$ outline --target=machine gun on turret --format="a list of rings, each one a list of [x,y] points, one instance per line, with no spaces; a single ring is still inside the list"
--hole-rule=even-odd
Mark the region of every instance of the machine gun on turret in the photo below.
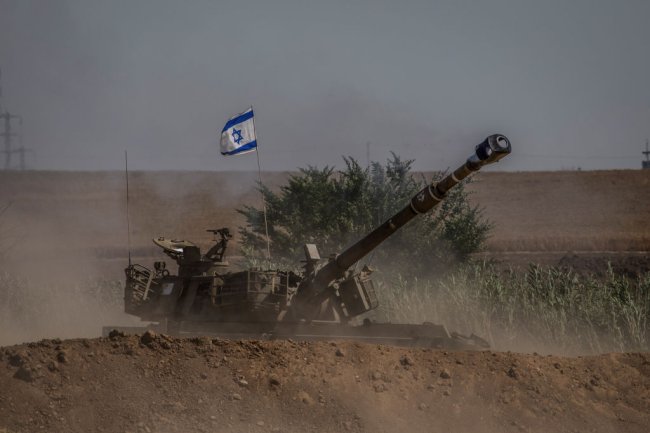
[[[359,272],[351,271],[352,267],[410,220],[430,210],[443,200],[450,189],[474,172],[507,156],[511,151],[511,144],[504,135],[490,135],[479,144],[463,164],[438,182],[428,185],[415,195],[405,207],[347,249],[323,263],[316,245],[308,244],[304,247],[306,260],[303,274],[297,274],[291,271],[251,269],[231,272],[224,258],[227,245],[232,236],[227,228],[208,231],[219,237],[205,255],[201,255],[199,247],[191,242],[160,237],[153,240],[178,266],[177,276],[170,274],[164,262],[155,262],[154,271],[135,263],[126,267],[125,311],[147,321],[157,322],[153,328],[177,335],[211,335],[238,338],[350,339],[393,344],[475,349],[486,348],[487,342],[473,335],[468,337],[448,332],[444,326],[427,323],[419,325],[364,322],[358,326],[350,324],[352,319],[370,311],[378,306],[370,269],[366,266]],[[116,328],[132,332],[134,328],[104,327],[104,333]]]

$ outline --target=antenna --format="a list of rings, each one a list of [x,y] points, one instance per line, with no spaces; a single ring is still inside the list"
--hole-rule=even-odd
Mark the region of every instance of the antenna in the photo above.
[[[126,190],[126,208],[127,230],[127,237],[128,259],[128,263],[130,267],[132,263],[131,258],[131,246],[130,227],[129,204],[129,188],[128,165],[128,157],[127,150],[125,150],[125,168]]]

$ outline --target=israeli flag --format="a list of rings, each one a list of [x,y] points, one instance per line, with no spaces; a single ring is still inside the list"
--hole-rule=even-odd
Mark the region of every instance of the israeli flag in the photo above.
[[[253,113],[252,107],[246,111],[235,116],[228,120],[222,131],[220,144],[222,155],[231,155],[248,153],[256,150],[257,146],[254,124]]]

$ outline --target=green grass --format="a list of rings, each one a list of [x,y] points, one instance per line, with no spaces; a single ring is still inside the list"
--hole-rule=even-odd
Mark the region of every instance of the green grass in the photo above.
[[[381,284],[379,290],[380,306],[376,314],[376,320],[417,323],[427,321],[445,324],[451,330],[480,335],[488,340],[498,350],[550,352],[574,355],[615,351],[650,351],[650,272],[634,280],[615,274],[610,268],[605,279],[583,277],[571,271],[530,266],[528,273],[500,272],[485,263],[475,263],[462,268],[437,281],[407,280],[400,278],[386,284]]]

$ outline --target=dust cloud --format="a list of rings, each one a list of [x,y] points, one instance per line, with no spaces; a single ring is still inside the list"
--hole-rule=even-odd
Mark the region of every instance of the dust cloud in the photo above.
[[[123,270],[127,263],[127,240],[126,195],[124,172],[8,172],[1,174],[0,195],[10,205],[0,219],[0,237],[4,254],[0,260],[1,305],[0,310],[0,345],[54,337],[65,338],[98,336],[105,325],[134,325],[140,322],[123,312]],[[235,209],[243,203],[256,204],[259,199],[256,188],[257,173],[236,172],[218,175],[208,172],[130,172],[129,177],[129,207],[131,231],[131,248],[133,260],[148,265],[155,259],[168,259],[152,244],[151,239],[158,236],[189,239],[205,248],[210,244],[212,236],[204,230],[228,226],[235,230],[241,221]]]

